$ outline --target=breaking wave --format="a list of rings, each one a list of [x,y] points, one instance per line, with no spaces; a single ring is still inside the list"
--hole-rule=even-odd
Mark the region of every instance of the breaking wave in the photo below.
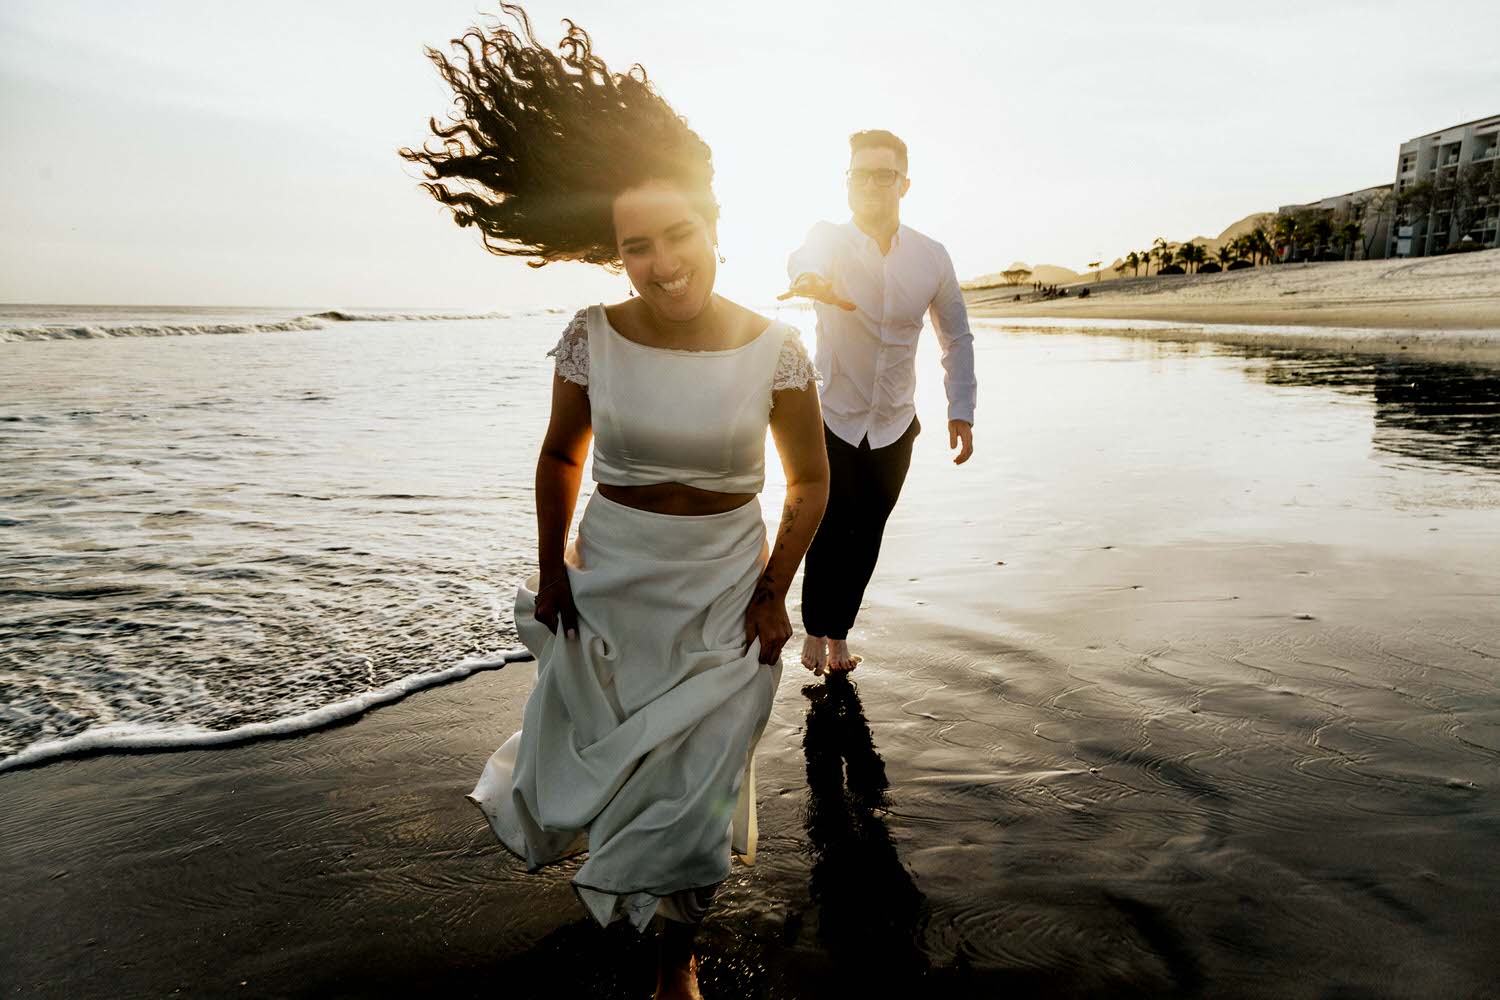
[[[331,324],[358,322],[410,322],[500,320],[512,318],[512,313],[500,311],[480,313],[368,313],[342,310],[326,310],[289,319],[253,322],[190,323],[116,323],[60,324],[0,327],[0,343],[57,340],[89,340],[122,338],[286,332],[325,329]],[[557,314],[560,309],[546,308],[524,311],[522,315]]]
[[[530,653],[522,647],[467,659],[444,669],[405,676],[385,686],[291,716],[219,730],[183,723],[150,724],[123,721],[94,726],[76,735],[34,744],[11,756],[0,759],[0,772],[37,764],[63,756],[116,751],[181,749],[224,745],[315,730],[364,713],[376,707],[394,702],[418,691],[462,679],[480,671],[503,668],[507,664],[531,659]]]

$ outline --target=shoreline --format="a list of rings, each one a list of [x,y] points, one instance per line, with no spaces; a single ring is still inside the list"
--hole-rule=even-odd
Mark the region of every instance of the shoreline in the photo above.
[[[1228,343],[1243,346],[1296,347],[1383,353],[1412,352],[1434,358],[1500,363],[1500,251],[1401,261],[1380,261],[1266,266],[1234,272],[1082,282],[1068,286],[1068,297],[1044,300],[1022,287],[1004,286],[965,290],[970,315],[1024,325],[1027,320],[1039,321],[1035,328],[1087,329],[1090,320],[1106,320],[1115,325],[1096,332],[1163,340]],[[1087,288],[1088,299],[1075,297]]]
[[[80,733],[30,744],[13,754],[0,759],[0,773],[39,767],[55,761],[112,753],[149,752],[224,747],[266,739],[298,735],[357,720],[362,715],[426,689],[458,682],[480,671],[500,669],[512,663],[532,660],[531,654],[522,645],[473,657],[437,670],[407,675],[376,689],[303,712],[266,721],[247,723],[228,729],[210,729],[192,724],[143,725],[136,723],[107,723],[89,727]]]
[[[1254,313],[1259,319],[1232,320],[1219,312],[1214,320],[1199,320],[1197,316],[1214,314],[1186,309],[1175,315],[1163,310],[1142,310],[1150,315],[1120,314],[1126,311],[1102,308],[1096,312],[1018,312],[1014,314],[970,310],[975,322],[1013,332],[1096,335],[1188,344],[1214,344],[1259,350],[1297,350],[1415,358],[1433,361],[1500,367],[1500,328],[1455,329],[1444,327],[1382,327],[1353,323],[1319,323],[1271,313]]]

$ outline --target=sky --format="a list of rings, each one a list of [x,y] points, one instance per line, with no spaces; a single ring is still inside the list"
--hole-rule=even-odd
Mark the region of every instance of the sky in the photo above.
[[[568,16],[587,29],[612,69],[642,63],[658,88],[713,148],[722,208],[719,292],[753,306],[784,289],[786,257],[817,219],[847,219],[842,182],[851,131],[887,127],[909,143],[911,184],[902,220],[945,244],[961,278],[997,271],[1016,260],[1074,267],[1148,246],[1155,237],[1213,236],[1244,215],[1392,181],[1400,142],[1500,111],[1500,5],[1490,0],[1407,2],[1332,0],[1141,4],[885,3],[548,0],[526,4],[543,42],[555,43]],[[395,150],[424,140],[428,116],[446,114],[450,97],[421,50],[444,45],[499,5],[468,0],[265,0],[252,4],[205,0],[6,0],[0,7],[0,302],[492,309],[618,300],[628,293],[625,276],[578,263],[534,268],[483,252],[473,231],[456,228]]]

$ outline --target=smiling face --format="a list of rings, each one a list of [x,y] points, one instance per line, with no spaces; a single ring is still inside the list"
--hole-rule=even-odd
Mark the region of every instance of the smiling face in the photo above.
[[[716,274],[715,234],[712,227],[677,186],[667,181],[652,181],[621,193],[613,202],[613,218],[618,250],[629,279],[647,306],[665,319],[677,322],[690,321],[702,311],[712,295]]]
[[[849,168],[853,176],[848,180],[848,205],[856,220],[869,224],[879,225],[899,218],[899,202],[911,185],[896,150],[885,146],[860,148],[852,153]],[[873,172],[886,170],[898,172],[895,181],[890,187],[881,187],[872,180],[860,184],[853,178],[868,175],[862,172]]]

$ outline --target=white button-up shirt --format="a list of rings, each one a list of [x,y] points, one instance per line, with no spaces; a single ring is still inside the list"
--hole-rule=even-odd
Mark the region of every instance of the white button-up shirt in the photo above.
[[[915,416],[915,356],[924,313],[930,316],[941,348],[949,418],[973,423],[976,394],[972,340],[963,296],[949,255],[941,244],[906,226],[899,226],[887,254],[852,221],[841,224],[819,222],[787,263],[790,279],[809,272],[831,280],[835,294],[857,305],[853,312],[819,302],[814,304],[817,317],[816,365],[823,378],[820,396],[825,424],[841,439],[856,447],[867,435],[871,449],[888,446],[902,435]]]

